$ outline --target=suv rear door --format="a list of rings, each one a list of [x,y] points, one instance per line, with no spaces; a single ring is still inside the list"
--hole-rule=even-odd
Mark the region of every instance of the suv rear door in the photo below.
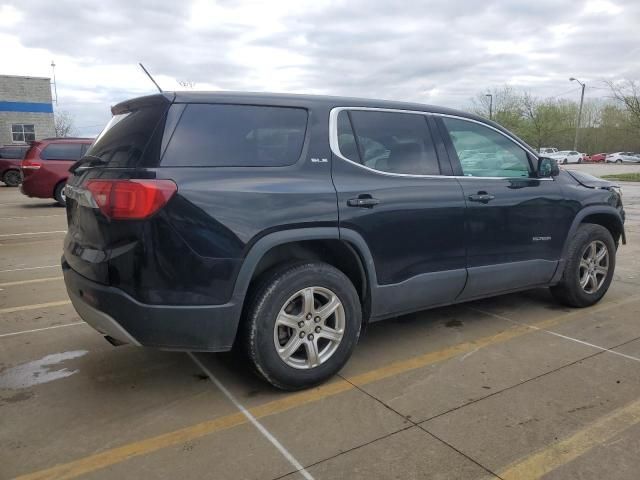
[[[443,116],[437,120],[443,132],[454,171],[459,177],[467,207],[467,265],[469,278],[460,299],[467,299],[546,283],[550,281],[555,271],[572,218],[571,209],[566,205],[557,182],[551,178],[537,178],[533,166],[534,157],[521,145],[497,128],[471,119]]]
[[[450,164],[439,164],[436,151],[441,145],[432,136],[425,113],[361,108],[339,109],[331,111],[331,143],[333,154],[332,173],[338,196],[341,236],[353,231],[364,239],[372,255],[377,281],[372,299],[372,319],[377,319],[453,301],[462,289],[466,280],[464,229],[465,204],[458,181],[450,176]]]

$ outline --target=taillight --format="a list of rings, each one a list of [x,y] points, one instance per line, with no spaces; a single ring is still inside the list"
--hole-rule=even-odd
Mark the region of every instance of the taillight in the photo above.
[[[170,180],[140,180],[136,179],[126,180],[89,180],[86,184],[86,188],[92,195],[97,205],[104,215],[113,219],[141,219],[148,218],[167,203],[177,190],[176,184]]]
[[[26,170],[36,170],[41,168],[41,164],[39,163],[28,160],[22,160],[21,165],[21,169]]]

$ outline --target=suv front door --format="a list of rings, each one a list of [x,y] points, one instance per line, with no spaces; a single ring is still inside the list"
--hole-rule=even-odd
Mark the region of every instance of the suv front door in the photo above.
[[[544,284],[550,281],[556,269],[563,245],[572,220],[571,209],[565,207],[560,186],[551,178],[538,178],[532,164],[535,158],[513,139],[498,129],[474,120],[456,117],[442,116],[437,120],[444,135],[452,165],[462,187],[466,203],[467,257],[468,281],[459,299],[462,300]]]
[[[379,319],[439,304],[451,303],[462,290],[466,280],[464,230],[465,203],[460,186],[452,174],[450,163],[440,164],[435,150],[444,150],[443,144],[434,142],[426,115],[420,112],[390,111],[378,109],[353,108],[349,109],[334,109],[331,114],[332,174],[338,197],[340,235],[347,240],[356,235],[364,241],[372,256],[376,277],[372,287],[372,320]]]

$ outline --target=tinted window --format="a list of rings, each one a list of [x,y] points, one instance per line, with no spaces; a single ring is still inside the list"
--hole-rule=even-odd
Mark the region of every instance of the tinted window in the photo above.
[[[372,111],[360,111],[354,110],[338,119],[338,136],[341,153],[352,161],[357,161],[370,168],[382,171],[394,173],[422,175],[436,175],[440,173],[435,152],[426,121],[423,115]],[[350,117],[353,129],[351,135],[346,119]],[[356,150],[352,147],[351,138],[355,132]]]
[[[111,167],[136,166],[143,156],[155,158],[145,158],[147,166],[157,166],[159,154],[159,147],[160,141],[153,141],[159,135],[153,136],[155,129],[163,119],[167,108],[167,104],[158,104],[135,109],[129,112],[113,116],[105,128],[97,138],[91,147],[86,151],[86,155],[101,158]]]
[[[24,156],[25,151],[26,153],[27,148],[21,147],[8,147],[4,148],[0,148],[0,158],[13,159],[22,159]]]
[[[190,104],[186,108],[165,152],[162,162],[162,166],[278,166],[291,165],[299,159],[304,141],[307,121],[307,113],[305,109],[293,108],[234,105]]]
[[[42,159],[53,160],[71,160],[75,161],[79,160],[81,156],[82,144],[76,143],[55,143],[47,145],[40,155]]]
[[[524,150],[507,137],[490,128],[477,123],[453,118],[444,117],[443,120],[448,130],[462,166],[463,174],[467,176],[490,177],[528,177],[530,172],[528,157]]]

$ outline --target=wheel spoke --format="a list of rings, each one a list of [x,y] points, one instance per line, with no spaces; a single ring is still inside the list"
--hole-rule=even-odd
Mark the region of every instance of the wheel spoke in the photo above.
[[[294,329],[296,332],[298,328],[298,322],[302,319],[300,318],[284,312],[281,312],[278,316],[276,320],[277,325],[285,326]]]
[[[595,269],[595,273],[598,274],[606,275],[608,271],[608,267],[600,266],[596,266]]]
[[[596,258],[596,246],[595,242],[593,242],[589,245],[588,252],[588,259],[593,260]]]
[[[602,260],[606,258],[608,251],[607,253],[607,248],[603,246],[600,251],[596,254],[595,260],[597,264],[601,264],[599,263],[603,261]]]
[[[580,267],[586,269],[590,268],[589,267],[589,264],[587,260],[585,259],[581,259],[580,262]]]
[[[304,313],[312,313],[315,311],[314,306],[314,289],[310,287],[303,290],[304,306]]]
[[[320,318],[324,321],[334,313],[338,307],[340,307],[341,303],[336,295],[333,295],[328,302],[319,309],[316,313]]]
[[[291,336],[285,345],[278,350],[278,352],[281,358],[287,359],[297,351],[303,341],[296,334]]]
[[[307,354],[307,363],[309,367],[316,367],[319,363],[318,347],[317,346],[316,340],[311,340],[304,343]]]
[[[343,336],[343,332],[330,327],[324,326],[318,335],[323,338],[336,342],[340,342]]]
[[[591,291],[594,292],[598,289],[598,281],[595,272],[592,272],[590,275],[590,282],[592,286],[592,287]]]
[[[589,281],[590,277],[589,273],[590,272],[586,271],[585,272],[580,280],[580,284],[581,288],[585,289]]]

